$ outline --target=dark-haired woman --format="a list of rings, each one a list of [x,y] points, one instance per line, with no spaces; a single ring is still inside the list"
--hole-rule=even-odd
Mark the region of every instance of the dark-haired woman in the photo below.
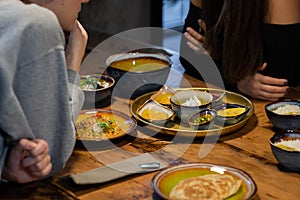
[[[298,76],[300,73],[300,0],[254,0],[250,1],[246,0],[193,0],[192,3],[197,1],[202,14],[202,29],[205,29],[205,36],[192,28],[185,29],[185,35],[188,40],[188,44],[193,50],[197,50],[199,45],[204,47],[214,59],[220,70],[225,83],[226,89],[233,90],[237,90],[245,94],[258,99],[275,101],[286,95],[289,86],[296,86],[300,85],[300,80]]]

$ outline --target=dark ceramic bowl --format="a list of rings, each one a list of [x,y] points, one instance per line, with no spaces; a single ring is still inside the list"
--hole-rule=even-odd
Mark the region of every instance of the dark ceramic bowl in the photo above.
[[[292,106],[300,109],[300,101],[296,100],[284,100],[286,101],[282,101],[274,102],[270,103],[265,106],[265,110],[266,114],[270,121],[273,125],[275,127],[282,130],[300,130],[300,112],[296,113],[289,112],[288,113],[289,109],[285,109],[288,104],[288,106]],[[284,111],[288,111],[285,114]]]
[[[114,89],[114,93],[118,96],[125,97],[137,97],[143,94],[159,90],[166,82],[168,78],[171,67],[171,61],[168,55],[160,53],[148,53],[131,52],[127,53],[121,54],[116,54],[111,56],[107,58],[106,63],[107,68],[106,70],[109,75],[113,77],[116,81],[116,85]]]
[[[216,111],[217,115],[216,119],[218,123],[220,123],[228,125],[235,124],[242,120],[246,115],[250,109],[251,108],[244,105],[243,105],[231,103],[225,103],[214,106],[213,109]]]
[[[300,143],[300,132],[298,131],[285,131],[287,132],[283,132],[275,134],[270,140],[270,144],[272,152],[275,157],[280,164],[280,165],[289,170],[294,171],[300,171],[300,147],[299,149]],[[296,149],[295,143],[299,146]]]
[[[177,92],[172,96],[170,100],[172,109],[183,123],[188,123],[188,119],[193,115],[198,112],[209,107],[213,99],[213,97],[210,93],[202,91],[194,90],[184,90]],[[196,100],[200,102],[200,104],[196,106]]]
[[[188,122],[190,126],[191,127],[196,130],[207,130],[213,127],[216,117],[216,112],[213,110],[207,109],[205,109],[193,115],[189,118]]]
[[[106,75],[100,75],[95,74],[91,75],[87,75],[81,76],[81,86],[80,86],[84,94],[85,98],[84,104],[83,107],[84,109],[91,108],[107,106],[110,103],[111,89],[114,85],[115,84],[115,80],[111,77]],[[88,78],[93,78],[98,81],[97,88],[95,89],[91,88],[91,89],[84,88],[83,83],[83,81],[87,79]]]

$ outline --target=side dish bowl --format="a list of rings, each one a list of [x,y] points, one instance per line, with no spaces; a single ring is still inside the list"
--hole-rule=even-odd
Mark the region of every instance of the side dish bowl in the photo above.
[[[114,86],[115,82],[114,78],[110,76],[93,74],[94,75],[87,75],[81,76],[80,83],[80,87],[84,93],[85,97],[84,106],[82,107],[87,108],[91,108],[105,106],[110,103],[108,101],[111,94],[111,88]]]
[[[181,122],[188,123],[188,121],[189,117],[200,111],[209,107],[213,99],[213,95],[207,92],[195,90],[184,90],[182,91],[177,92],[172,96],[170,100],[172,109],[181,120]]]
[[[300,101],[298,100],[286,100],[282,101],[279,101],[270,103],[265,106],[265,110],[266,114],[273,126],[279,129],[284,130],[300,130]]]
[[[138,110],[138,115],[142,118],[154,124],[160,125],[164,125],[174,114],[174,112],[170,109],[167,107],[163,106],[155,101],[150,99],[149,98]]]
[[[164,85],[160,90],[156,92],[152,95],[151,94],[150,99],[154,100],[160,104],[165,106],[169,106],[170,107],[171,105],[170,100],[173,95],[175,95],[176,91],[175,89],[170,86],[166,85]]]
[[[280,164],[280,165],[289,170],[294,171],[300,171],[300,132],[298,131],[288,131],[284,132],[280,132],[274,135],[270,140],[270,144],[272,152],[274,156]]]
[[[213,110],[209,109],[205,109],[191,116],[188,120],[189,125],[195,130],[207,130],[212,129],[213,126],[216,118],[216,112]]]
[[[243,119],[246,115],[250,109],[251,108],[244,105],[243,105],[231,103],[225,103],[214,106],[213,108],[216,112],[217,116],[216,118],[217,122],[228,125],[233,124],[235,124]]]

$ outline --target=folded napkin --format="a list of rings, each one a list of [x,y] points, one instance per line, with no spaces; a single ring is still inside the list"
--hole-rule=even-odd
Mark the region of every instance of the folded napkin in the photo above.
[[[154,171],[162,169],[167,167],[167,163],[164,163],[158,160],[148,153],[146,153],[138,156],[127,159],[117,162],[98,168],[86,172],[75,174],[71,174],[70,176],[76,184],[91,184],[102,183],[106,182],[126,176],[132,174],[141,173],[145,173]]]

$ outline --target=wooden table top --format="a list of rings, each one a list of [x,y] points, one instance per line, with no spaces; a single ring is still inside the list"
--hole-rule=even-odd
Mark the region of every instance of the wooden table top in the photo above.
[[[180,148],[180,144],[173,144],[170,139],[159,135],[152,137],[148,136],[143,129],[138,129],[136,137],[126,138],[118,144],[101,150],[89,151],[83,148],[77,146],[66,166],[58,175],[49,179],[28,184],[20,185],[11,183],[5,184],[0,184],[0,199],[93,199],[137,199],[159,199],[152,189],[150,185],[151,180],[157,172],[153,172],[145,174],[139,174],[126,177],[103,184],[85,185],[81,186],[74,183],[68,178],[68,174],[87,171],[119,160],[133,153],[143,153],[147,152],[160,151],[162,147],[176,145],[176,148],[170,148],[174,151]],[[180,162],[202,162],[228,166],[240,169],[248,173],[253,179],[257,186],[257,193],[254,199],[258,199],[269,200],[267,199],[294,200],[300,198],[300,173],[287,172],[281,169],[271,151],[269,144],[269,139],[274,135],[274,130],[267,117],[264,110],[265,105],[269,102],[250,99],[254,106],[254,113],[245,126],[233,133],[221,136],[218,142],[208,154],[203,158],[199,158],[199,151],[203,145],[201,139],[196,139],[178,160]],[[128,112],[131,101],[116,97],[113,101],[113,105],[106,107],[124,112]],[[192,86],[197,87],[201,86],[198,81],[186,75],[186,78]],[[295,89],[290,91],[290,98],[295,98],[300,99],[299,90]],[[161,151],[161,157],[164,157],[164,151]]]

